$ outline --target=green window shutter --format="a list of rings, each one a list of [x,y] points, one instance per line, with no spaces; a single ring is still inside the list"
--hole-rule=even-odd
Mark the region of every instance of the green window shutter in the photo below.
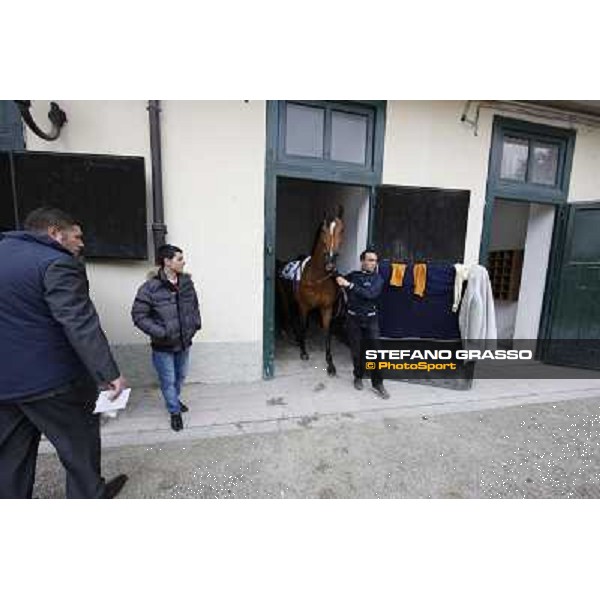
[[[23,132],[23,128],[19,111],[13,101],[7,100],[0,100],[0,151],[5,150],[22,150],[25,148]]]

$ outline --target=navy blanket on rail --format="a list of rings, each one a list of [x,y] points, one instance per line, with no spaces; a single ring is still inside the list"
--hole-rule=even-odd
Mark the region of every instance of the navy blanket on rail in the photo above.
[[[413,277],[413,264],[409,263],[406,268],[402,288],[390,286],[391,265],[389,260],[382,260],[378,270],[386,282],[380,300],[380,308],[379,323],[382,337],[399,338],[411,337],[443,339],[459,339],[458,313],[452,313],[454,293],[455,270],[453,265],[448,263],[427,263],[427,274],[425,294],[423,299],[414,294]]]

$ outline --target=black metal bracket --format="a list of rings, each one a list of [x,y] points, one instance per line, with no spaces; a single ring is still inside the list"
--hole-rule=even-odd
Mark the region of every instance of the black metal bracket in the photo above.
[[[14,101],[18,108],[22,118],[29,128],[39,137],[47,141],[55,141],[60,135],[61,129],[67,121],[66,113],[62,110],[56,102],[51,102],[48,117],[52,125],[52,130],[48,134],[41,130],[35,122],[30,112],[31,105],[31,101],[27,100],[16,100]]]

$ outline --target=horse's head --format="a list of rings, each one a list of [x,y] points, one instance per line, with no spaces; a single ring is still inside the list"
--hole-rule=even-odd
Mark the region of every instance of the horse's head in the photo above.
[[[339,249],[343,240],[344,225],[342,220],[343,212],[343,207],[340,206],[336,216],[329,216],[325,215],[321,228],[321,239],[324,247],[325,259],[325,269],[330,272],[336,270],[336,261],[339,253]]]

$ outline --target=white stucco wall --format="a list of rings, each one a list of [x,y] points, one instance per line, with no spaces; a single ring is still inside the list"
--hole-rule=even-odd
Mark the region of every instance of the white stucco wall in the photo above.
[[[475,262],[478,256],[484,204],[489,152],[491,140],[491,113],[482,110],[478,135],[474,135],[471,127],[459,121],[465,104],[463,101],[389,101],[387,105],[386,128],[383,169],[383,184],[465,189],[470,191],[470,204],[465,247],[465,262]]]
[[[142,156],[145,160],[148,207],[151,208],[151,179],[150,148],[148,126],[148,114],[145,101],[60,101],[59,105],[66,112],[68,121],[64,127],[58,140],[48,143],[26,129],[26,149],[33,150]],[[143,281],[151,265],[147,262],[135,261],[124,262],[89,260],[87,266],[91,294],[111,344],[144,343],[145,337],[132,326],[129,310],[138,285]],[[49,107],[49,101],[33,101],[32,114],[43,129],[50,129],[47,114]]]
[[[494,207],[489,247],[489,251],[516,249],[524,249],[531,206],[527,203],[519,203],[495,200]],[[512,339],[514,335],[517,312],[518,302],[494,299],[498,335],[499,339]]]
[[[201,335],[202,340],[221,342],[262,341],[264,207],[264,179],[266,143],[266,108],[264,102],[247,102],[170,101],[162,103],[164,193],[165,197],[165,219],[169,228],[169,241],[181,246],[186,252],[189,267],[202,292],[202,304],[205,326]]]
[[[555,217],[555,208],[551,206],[538,205],[532,204],[530,207],[523,265],[518,305],[518,310],[515,321],[514,338],[528,340],[537,339],[543,304],[543,297],[546,281],[547,270],[551,247],[552,234]]]
[[[569,124],[556,119],[520,114],[505,109],[499,110],[486,107],[481,109],[476,137],[471,126],[459,121],[465,106],[465,101],[388,101],[387,107],[383,173],[383,184],[423,186],[466,189],[471,191],[469,215],[465,247],[465,262],[476,262],[478,257],[486,189],[489,156],[494,114],[564,128],[570,128]],[[600,200],[600,125],[595,127],[575,123],[571,126],[577,130],[568,201]],[[473,105],[468,117],[473,119],[474,111]]]
[[[266,129],[266,102],[164,101],[162,114],[163,161],[165,216],[169,231],[167,240],[182,246],[200,291],[204,324],[197,346],[207,349],[246,343],[244,354],[252,357],[247,370],[247,378],[259,378],[262,340],[264,188]],[[439,187],[470,190],[470,207],[465,247],[465,262],[476,262],[478,258],[493,120],[494,114],[565,127],[565,123],[545,118],[525,116],[482,107],[476,136],[471,126],[460,121],[465,101],[388,101],[387,108],[383,171],[383,184]],[[147,101],[58,101],[69,117],[59,141],[48,143],[27,132],[27,148],[31,150],[100,153],[143,156],[146,160],[148,206],[150,214],[150,158]],[[137,286],[142,282],[151,263],[90,261],[88,268],[92,293],[111,343],[129,348],[146,346],[146,339],[130,323],[129,308]],[[568,200],[600,200],[600,128],[576,125],[577,135]],[[33,114],[40,123],[47,124],[48,101],[33,101]],[[208,381],[219,378],[216,366],[211,376],[192,371],[189,377]],[[197,363],[208,364],[208,359]]]
[[[168,229],[167,241],[182,247],[200,293],[203,329],[196,339],[195,352],[204,350],[205,360],[192,362],[190,380],[236,379],[235,373],[225,373],[211,357],[217,354],[228,355],[227,345],[237,345],[247,355],[242,379],[260,378],[262,336],[264,201],[264,175],[266,132],[266,102],[167,101],[162,103],[161,121],[165,218]],[[151,220],[151,169],[147,101],[58,101],[69,119],[58,141],[46,142],[29,132],[26,142],[28,150],[117,154],[142,156],[146,159],[149,241]],[[149,262],[107,262],[92,260],[87,262],[91,292],[111,345],[124,345],[121,353],[128,363],[132,346],[147,347],[147,338],[132,326],[129,311],[135,292],[153,265]],[[48,101],[35,101],[32,112],[40,123],[47,124]],[[144,380],[147,365],[129,365]],[[238,353],[237,360],[245,361]]]
[[[600,126],[593,128],[586,126],[580,126],[577,132],[568,198],[569,202],[578,201],[600,201]]]

